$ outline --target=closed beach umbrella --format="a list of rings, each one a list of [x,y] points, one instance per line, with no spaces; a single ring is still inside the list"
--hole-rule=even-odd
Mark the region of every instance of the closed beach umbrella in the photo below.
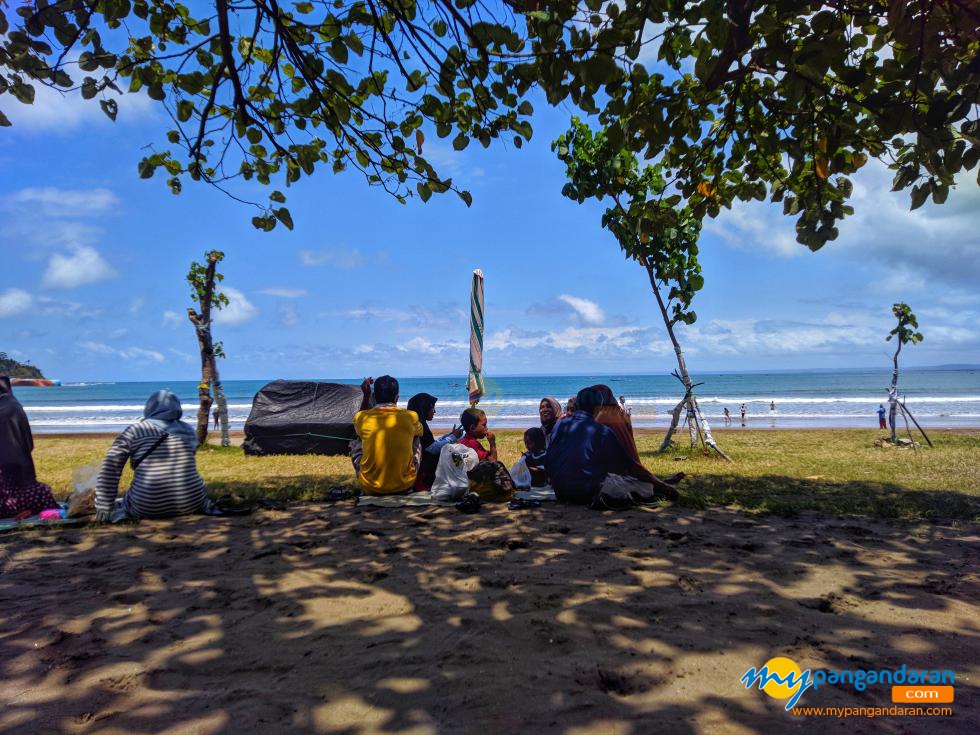
[[[484,384],[482,372],[484,333],[484,276],[481,270],[477,269],[473,271],[471,293],[471,313],[470,324],[471,328],[470,347],[470,363],[468,385],[469,398],[471,405],[475,405],[484,394]]]

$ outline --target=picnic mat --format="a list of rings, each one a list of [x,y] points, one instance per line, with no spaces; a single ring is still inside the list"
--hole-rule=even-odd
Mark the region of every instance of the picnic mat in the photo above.
[[[457,501],[443,501],[435,500],[428,491],[405,494],[381,496],[360,495],[356,505],[361,506],[392,507],[432,506],[440,506],[447,507],[454,506]],[[539,488],[534,488],[516,491],[515,497],[519,499],[545,501],[556,501],[555,494],[550,486]]]
[[[17,521],[12,518],[0,519],[0,533],[29,528],[40,527],[66,527],[83,525],[89,522],[90,518],[65,518],[50,520],[42,520],[36,515],[23,520]],[[67,503],[60,503],[62,508],[66,508]]]

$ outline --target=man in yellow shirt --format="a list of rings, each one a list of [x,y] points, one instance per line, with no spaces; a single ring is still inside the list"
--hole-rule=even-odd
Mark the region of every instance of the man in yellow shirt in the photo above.
[[[354,416],[354,426],[358,439],[352,446],[352,459],[358,482],[363,492],[368,495],[386,495],[410,491],[414,486],[418,469],[423,429],[416,412],[397,408],[399,385],[395,378],[385,375],[373,381],[368,377],[361,386],[364,395],[361,408]],[[370,406],[370,393],[372,381],[374,385],[375,407]]]

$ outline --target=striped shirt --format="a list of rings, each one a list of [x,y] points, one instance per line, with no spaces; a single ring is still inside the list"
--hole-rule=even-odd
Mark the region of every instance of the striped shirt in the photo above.
[[[107,454],[98,477],[96,496],[96,511],[109,511],[113,509],[122,472],[128,460],[136,459],[138,464],[132,484],[122,499],[123,508],[129,516],[137,518],[162,518],[201,511],[208,501],[205,485],[196,468],[195,451],[185,440],[170,434],[151,452],[149,451],[165,432],[151,423],[140,421],[130,426],[117,437]]]

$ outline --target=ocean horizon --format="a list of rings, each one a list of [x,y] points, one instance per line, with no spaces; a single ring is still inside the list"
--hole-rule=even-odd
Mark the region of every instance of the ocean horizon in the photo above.
[[[740,425],[739,406],[746,403],[748,428],[877,428],[877,406],[886,401],[892,373],[888,368],[860,369],[842,369],[703,372],[694,374],[699,403],[712,426],[723,427],[723,408],[728,407],[735,426]],[[682,396],[680,383],[670,374],[595,373],[591,374],[521,375],[486,376],[487,394],[479,404],[488,414],[492,428],[525,428],[537,424],[537,405],[543,396],[553,396],[563,404],[582,387],[606,382],[617,396],[624,395],[636,428],[668,426],[671,410]],[[165,387],[180,396],[187,420],[194,421],[197,407],[197,381],[143,381],[67,382],[51,388],[17,387],[14,393],[24,406],[35,433],[78,433],[117,432],[141,417],[144,400],[154,391]],[[980,365],[903,369],[900,375],[900,394],[919,423],[928,428],[980,427]],[[434,427],[449,428],[467,405],[466,376],[400,377],[402,407],[414,393],[425,392],[439,397]],[[256,392],[270,380],[225,380],[231,429],[242,430]],[[309,378],[319,381],[358,384],[362,378]]]

